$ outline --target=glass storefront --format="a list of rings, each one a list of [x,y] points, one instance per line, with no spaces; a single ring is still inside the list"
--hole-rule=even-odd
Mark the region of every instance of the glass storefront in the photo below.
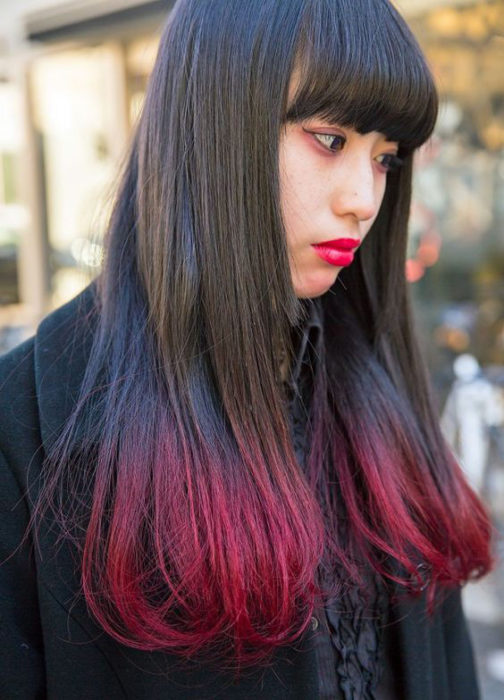
[[[20,126],[21,107],[18,93],[14,87],[8,83],[0,84],[0,114],[2,114],[2,129],[0,129],[0,307],[20,303],[19,293],[18,264],[20,241],[23,229],[27,222],[27,210],[20,204],[18,180],[19,154],[22,138]]]
[[[21,171],[20,155],[23,143],[22,122],[22,105],[19,92],[13,84],[8,82],[0,82],[0,111],[2,128],[0,130],[0,354],[25,338],[25,311],[23,307],[20,280],[20,266],[22,255],[23,237],[30,220],[29,209],[23,201],[20,185]]]
[[[155,56],[156,40],[139,38],[129,42],[111,42],[53,53],[35,60],[31,72],[34,110],[33,119],[41,145],[43,182],[46,195],[47,229],[50,248],[50,262],[52,305],[59,305],[76,294],[100,268],[102,253],[102,242],[113,197],[117,173],[131,129],[140,109],[147,80]]]

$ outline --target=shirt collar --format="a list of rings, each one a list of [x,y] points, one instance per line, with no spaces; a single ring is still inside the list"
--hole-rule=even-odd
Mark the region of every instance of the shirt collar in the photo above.
[[[300,379],[304,369],[310,369],[314,370],[321,352],[323,324],[323,312],[320,298],[303,301],[305,312],[304,317],[300,324],[293,329],[293,340],[294,352],[292,368],[288,384],[291,389],[296,391],[298,387]]]

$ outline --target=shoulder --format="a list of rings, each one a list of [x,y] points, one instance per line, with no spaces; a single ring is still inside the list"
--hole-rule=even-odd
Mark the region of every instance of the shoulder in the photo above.
[[[91,285],[80,295],[48,316],[40,325],[35,338],[34,355],[34,364],[35,382],[42,437],[45,448],[50,447],[55,436],[69,417],[77,399],[91,351],[97,318],[97,303],[95,286]]]
[[[40,359],[47,355],[56,358],[63,352],[68,350],[69,343],[76,342],[86,336],[87,331],[91,332],[96,309],[96,291],[94,285],[90,285],[80,294],[64,305],[60,307],[43,319],[39,326],[35,335],[0,357],[0,402],[8,397],[8,392],[25,385],[33,385],[35,378],[34,374],[35,354]]]
[[[36,336],[37,353],[42,357],[48,354],[57,358],[63,352],[68,351],[68,345],[84,340],[87,334],[92,331],[97,309],[97,296],[96,285],[93,283],[77,296],[50,314],[40,323]]]
[[[31,442],[30,438],[37,429],[37,418],[36,395],[34,373],[34,338],[31,338],[0,358],[0,449],[8,460],[14,453],[24,449],[26,443]]]
[[[34,337],[32,337],[0,357],[0,408],[4,408],[8,404],[11,393],[23,386],[29,386],[33,385],[33,363]]]
[[[42,321],[35,336],[29,339],[0,358],[0,448],[6,460],[11,464],[21,461],[25,465],[44,444],[44,432],[47,437],[55,426],[64,420],[77,391],[86,366],[86,360],[92,340],[93,312],[96,307],[94,286],[91,286],[69,303],[55,311]]]
[[[92,338],[96,315],[97,305],[95,284],[86,288],[83,292],[63,306],[57,309],[42,321],[35,336],[34,353],[34,362],[35,380],[38,390],[49,382],[55,382],[59,385],[58,373],[70,376],[69,370],[75,372],[78,365],[85,365],[86,353],[89,349]]]

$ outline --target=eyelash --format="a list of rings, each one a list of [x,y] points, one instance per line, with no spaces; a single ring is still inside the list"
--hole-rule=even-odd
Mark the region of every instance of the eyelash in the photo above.
[[[341,151],[344,147],[346,140],[345,136],[312,132],[312,134],[321,145],[328,150],[334,153]],[[394,154],[383,154],[377,157],[383,160],[378,161],[379,165],[384,168],[388,172],[395,172],[403,165],[403,159]],[[332,147],[335,141],[339,142],[337,148]],[[330,141],[330,145],[323,141],[325,139]]]
[[[384,154],[379,158],[383,158],[383,160],[379,162],[379,165],[385,168],[388,173],[397,172],[403,164],[403,159],[396,155],[392,154]]]

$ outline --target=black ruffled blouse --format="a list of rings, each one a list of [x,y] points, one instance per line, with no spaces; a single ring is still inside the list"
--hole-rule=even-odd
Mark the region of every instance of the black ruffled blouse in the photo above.
[[[311,620],[317,653],[320,700],[397,700],[398,696],[393,687],[393,666],[390,652],[391,638],[387,624],[388,610],[388,597],[385,589],[375,576],[369,574],[368,594],[365,599],[357,587],[346,587],[337,599],[333,599]],[[307,314],[303,323],[293,331],[294,359],[289,378],[285,384],[291,423],[291,433],[295,452],[300,465],[305,466],[307,454],[307,431],[315,368],[322,349],[323,333],[322,309],[319,300],[306,301]]]

